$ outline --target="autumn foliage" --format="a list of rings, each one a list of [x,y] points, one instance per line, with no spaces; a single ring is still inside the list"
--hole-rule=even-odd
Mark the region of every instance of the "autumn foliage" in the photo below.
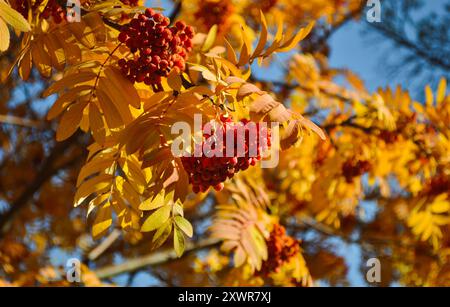
[[[71,285],[65,278],[64,264],[49,261],[50,253],[73,255],[82,260],[82,284],[95,286],[114,283],[113,276],[145,270],[167,285],[253,285],[312,286],[319,282],[345,285],[347,268],[342,254],[330,247],[330,238],[362,247],[364,259],[374,257],[382,258],[384,286],[395,280],[405,285],[450,285],[450,100],[443,77],[436,88],[426,87],[423,101],[416,101],[400,86],[369,92],[362,81],[351,71],[329,67],[323,31],[360,16],[364,7],[359,0],[339,1],[271,1],[191,0],[175,1],[172,13],[139,1],[95,0],[81,1],[81,22],[68,22],[62,0],[0,0],[1,131],[0,180],[0,285]],[[231,147],[232,157],[176,156],[170,148],[179,135],[171,131],[176,122],[186,122],[192,129],[190,149],[207,144],[218,132],[232,136],[234,145],[223,143],[222,153]],[[25,84],[35,84],[40,93],[27,103],[39,103],[39,107],[13,103],[13,90]],[[281,61],[284,76],[276,80],[258,71]],[[208,133],[194,134],[194,116],[201,115],[203,128],[214,121],[220,125]],[[269,150],[279,151],[279,163],[273,168],[259,167]],[[237,131],[244,126],[243,155],[237,155]],[[366,217],[367,204],[375,204],[373,217]],[[253,144],[257,147],[256,156],[248,153]],[[261,123],[277,123],[275,130]],[[128,267],[127,259],[136,260]]]

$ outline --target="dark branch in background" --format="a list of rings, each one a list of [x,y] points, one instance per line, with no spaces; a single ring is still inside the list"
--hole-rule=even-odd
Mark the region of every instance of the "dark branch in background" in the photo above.
[[[70,138],[62,142],[56,143],[56,144],[50,154],[41,165],[36,177],[32,183],[25,188],[25,189],[17,199],[11,203],[9,210],[0,215],[0,240],[11,228],[14,220],[18,213],[29,204],[30,199],[39,191],[43,184],[49,180],[55,175],[62,170],[72,167],[81,160],[82,156],[80,155],[72,158],[59,165],[56,163],[60,158],[64,156],[68,149],[79,141],[81,135],[80,131]]]
[[[176,4],[173,10],[169,16],[171,23],[173,23],[180,13],[182,9],[182,0],[179,0]]]
[[[450,57],[437,57],[433,55],[430,51],[422,48],[416,43],[396,32],[392,28],[388,28],[377,24],[371,24],[371,27],[375,29],[379,33],[392,40],[398,45],[407,49],[415,54],[415,56],[422,58],[430,64],[434,66],[438,66],[445,70],[450,71]]]
[[[401,237],[379,236],[375,236],[364,231],[367,225],[362,223],[359,228],[358,236],[354,237],[354,233],[350,234],[344,232],[319,222],[318,222],[313,218],[305,216],[293,223],[286,223],[286,227],[290,230],[296,232],[304,232],[309,230],[313,230],[326,238],[338,238],[348,244],[356,244],[360,245],[367,244],[380,247],[383,246],[393,246],[411,249],[416,247],[418,243],[401,240]],[[428,251],[423,251],[425,255],[434,259],[439,260],[438,256],[432,252]]]
[[[346,15],[337,23],[333,24],[330,28],[326,29],[322,35],[317,39],[313,42],[312,46],[314,50],[302,50],[310,53],[314,51],[317,52],[322,52],[327,42],[334,33],[335,33],[349,22],[358,16],[364,11],[365,5],[365,1],[362,1],[360,6],[356,9],[350,12]]]
[[[439,78],[443,76],[450,77],[450,33],[448,27],[450,20],[450,6],[448,3],[445,9],[447,14],[438,14],[432,12],[422,17],[412,17],[417,16],[419,11],[424,12],[426,8],[423,0],[386,0],[381,3],[382,17],[381,22],[367,23],[367,32],[373,36],[380,38],[382,43],[388,40],[393,43],[397,50],[394,54],[391,49],[384,51],[382,60],[383,68],[391,70],[393,74],[401,75],[410,80],[420,82],[416,85],[421,89],[425,83],[434,82]],[[390,57],[392,64],[387,61]],[[373,39],[369,42],[374,45]]]

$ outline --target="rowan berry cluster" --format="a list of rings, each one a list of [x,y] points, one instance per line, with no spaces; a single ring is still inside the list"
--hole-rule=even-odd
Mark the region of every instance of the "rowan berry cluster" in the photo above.
[[[371,166],[370,162],[363,160],[348,159],[342,166],[342,172],[344,176],[346,179],[347,183],[352,183],[354,177],[360,176],[370,170]]]
[[[236,123],[228,116],[222,115],[217,129],[210,134],[204,133],[204,139],[201,146],[204,150],[205,144],[211,149],[221,153],[222,158],[217,155],[205,155],[203,149],[200,157],[191,156],[181,158],[184,168],[189,176],[189,181],[193,186],[194,193],[205,192],[211,187],[218,191],[222,190],[224,186],[223,182],[232,177],[241,170],[246,170],[250,166],[254,166],[261,158],[261,154],[271,147],[270,132],[266,126],[259,123],[254,123],[247,120],[243,119]],[[233,142],[233,149],[228,148],[232,145],[227,142]],[[203,129],[209,131],[204,125]]]
[[[278,224],[275,224],[270,234],[270,236],[267,242],[268,254],[267,260],[262,263],[261,269],[259,273],[265,276],[269,275],[272,272],[278,272],[281,266],[286,263],[292,258],[297,256],[300,252],[300,248],[298,240],[292,237],[287,235],[284,227]]]
[[[381,130],[379,133],[379,137],[387,144],[391,144],[396,142],[398,140],[399,136],[398,132],[397,131]]]
[[[425,185],[424,192],[428,195],[437,195],[450,191],[450,176],[448,175],[442,174],[438,174],[438,175],[430,179]]]
[[[225,24],[228,18],[233,14],[234,8],[232,2],[228,0],[219,1],[213,0],[200,1],[199,8],[194,14],[195,19],[201,21],[202,24],[208,29],[215,25],[221,26]]]
[[[56,0],[49,0],[45,8],[40,16],[45,19],[52,17],[53,21],[58,24],[62,22],[62,21],[66,19],[66,12]],[[14,9],[21,13],[24,18],[28,19],[28,14],[30,6],[30,1],[26,0],[17,0],[12,5]],[[31,8],[33,12],[40,6],[43,1],[42,0],[38,0],[34,2]]]
[[[138,82],[143,82],[147,85],[153,85],[160,84],[162,77],[166,77],[172,69],[179,71],[185,71],[185,61],[189,53],[192,49],[192,39],[194,36],[194,31],[192,27],[187,25],[182,21],[177,21],[174,26],[170,26],[170,19],[159,13],[155,13],[152,9],[148,8],[144,14],[140,14],[123,27],[118,37],[119,41],[126,44],[126,45],[134,55],[134,59],[121,59],[118,63],[123,74],[133,83]]]

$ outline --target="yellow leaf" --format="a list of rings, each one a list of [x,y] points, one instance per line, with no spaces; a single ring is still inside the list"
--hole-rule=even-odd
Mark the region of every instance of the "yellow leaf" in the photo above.
[[[65,61],[64,49],[62,47],[59,42],[56,38],[56,34],[52,33],[48,33],[47,35],[43,35],[43,46],[45,46],[51,60],[51,65],[58,70],[61,71],[64,69]]]
[[[31,30],[31,28],[29,24],[25,18],[18,12],[10,7],[4,0],[0,0],[0,18],[3,19],[6,23],[10,25],[15,29],[22,32],[27,32]]]
[[[311,21],[306,27],[301,29],[296,35],[282,45],[277,51],[280,52],[286,52],[291,50],[291,49],[296,47],[300,41],[304,39],[311,31],[311,30],[314,26],[314,21]]]
[[[111,206],[110,203],[107,203],[102,206],[99,209],[93,224],[92,230],[92,234],[95,239],[99,238],[100,237],[107,231],[112,224],[111,210]]]
[[[94,159],[85,164],[81,169],[79,173],[77,181],[76,186],[79,187],[87,177],[100,172],[105,172],[103,171],[110,169],[113,164],[114,160],[112,156],[104,159],[102,158]],[[109,176],[106,178],[110,178]]]
[[[18,68],[19,74],[23,81],[24,80],[28,80],[31,71],[32,65],[31,52],[28,48],[23,57],[20,61]],[[2,38],[0,38],[0,40],[2,40]],[[1,20],[0,22],[1,24]],[[1,41],[0,42],[1,45]]]
[[[299,42],[305,38],[310,32],[314,26],[315,22],[313,21],[308,24],[307,27],[301,29],[296,35],[281,46],[277,51],[280,52],[285,52],[289,51],[297,46]]]
[[[213,25],[209,31],[204,43],[201,50],[202,52],[206,52],[207,51],[213,46],[216,39],[218,29],[217,25]]]
[[[109,95],[104,92],[103,90],[97,89],[96,94],[101,108],[103,112],[104,116],[109,128],[118,128],[124,124],[122,115],[125,116],[127,106],[120,104],[121,108],[125,113],[121,113],[117,108],[117,104],[113,102]],[[132,116],[129,114],[128,112],[129,116]]]
[[[167,220],[165,224],[159,228],[158,229],[155,233],[152,240],[153,246],[153,248],[157,248],[161,246],[167,239],[172,231],[172,226],[173,228],[172,222],[171,220]]]
[[[57,129],[56,138],[57,141],[61,141],[66,139],[73,135],[78,128],[80,124],[83,115],[83,111],[87,104],[86,102],[78,102],[69,107],[67,111],[62,116]]]
[[[103,118],[99,110],[95,104],[96,103],[91,103],[89,107],[89,123],[93,136],[97,143],[102,144],[104,143],[106,132],[104,123]]]
[[[301,119],[299,120],[301,125],[312,131],[313,131],[323,140],[327,139],[324,133],[321,128],[320,128],[314,123],[308,119],[307,119],[302,116],[301,115]]]
[[[138,94],[136,89],[130,81],[124,77],[118,69],[111,67],[105,68],[105,74],[108,80],[112,82],[113,87],[117,89],[114,91],[114,95],[116,95],[121,98],[122,103],[126,103],[129,104],[135,108],[140,108],[140,98]]]
[[[261,95],[265,93],[256,86],[250,83],[244,83],[239,89],[237,94],[236,95],[236,99],[239,101],[243,100],[246,97],[252,94],[259,94]]]
[[[438,214],[445,213],[450,211],[450,202],[446,200],[447,195],[445,194],[447,193],[444,193],[435,198],[435,199],[430,207],[431,211],[436,214]]]
[[[124,159],[120,160],[120,164],[123,172],[124,172],[127,177],[128,181],[132,184],[135,190],[139,193],[143,193],[145,189],[147,186],[147,182],[144,174],[140,166],[140,163],[134,160],[132,156],[129,156],[128,159],[124,160]]]
[[[228,40],[224,39],[227,51],[227,58],[232,64],[236,65],[238,61],[237,62],[237,57],[233,47],[232,46]]]
[[[240,53],[240,57],[237,66],[243,66],[247,64],[249,62],[251,53],[251,47],[252,49],[251,43],[248,38],[246,34],[245,30],[242,26],[241,28],[243,43]]]
[[[6,51],[9,47],[10,39],[10,35],[8,27],[6,23],[0,18],[0,52],[2,52]]]
[[[45,47],[43,43],[43,40],[36,40],[32,45],[31,50],[32,56],[32,60],[34,64],[38,70],[41,75],[45,77],[50,77],[52,72],[51,58],[49,54],[46,52]]]
[[[59,96],[59,97],[54,103],[50,109],[47,114],[47,120],[51,120],[55,118],[61,114],[70,105],[85,91],[91,89],[91,86],[87,85],[81,85],[83,86],[78,86],[71,89],[65,93]]]
[[[275,35],[274,42],[280,42],[283,36],[283,24],[284,20],[282,16],[277,16],[278,21],[278,25],[276,34]]]
[[[156,106],[170,96],[171,96],[171,92],[159,92],[155,93],[146,99],[143,99],[144,103],[144,110],[147,111],[155,106]]]
[[[147,232],[152,231],[160,227],[169,219],[171,211],[171,206],[167,205],[160,208],[150,215],[145,221],[142,225],[141,230],[143,232]]]
[[[173,218],[176,224],[188,237],[192,237],[193,235],[193,229],[191,224],[188,220],[181,216],[177,216]]]
[[[233,75],[237,77],[241,77],[243,79],[247,80],[249,76],[250,75],[246,76],[242,75],[241,71],[231,62],[224,58],[216,58],[217,61],[223,64],[231,71],[232,75]],[[248,71],[251,71],[250,67]],[[212,80],[215,81],[217,80]]]
[[[204,79],[212,81],[217,82],[217,78],[215,74],[210,71],[207,67],[201,65],[195,64],[191,66],[190,65],[190,70],[198,71],[201,72]]]
[[[179,75],[175,69],[174,69],[172,70],[171,70],[167,78],[168,85],[174,90],[178,92],[181,90],[182,84],[181,79]]]
[[[295,121],[291,121],[284,131],[284,132],[280,140],[280,146],[282,150],[286,150],[292,146],[298,141],[299,137],[299,129],[298,122],[294,120]]]
[[[165,205],[166,204],[164,198],[164,190],[161,191],[161,192],[154,197],[153,198],[149,198],[142,203],[141,204],[139,207],[139,209],[144,211],[149,210],[153,210],[161,207]]]
[[[262,27],[260,37],[257,45],[253,53],[252,58],[257,57],[258,57],[263,50],[267,41],[268,32],[267,27],[267,23],[264,15],[262,11],[260,11],[260,15],[261,25]]]
[[[235,267],[238,267],[245,263],[246,257],[246,255],[244,249],[243,249],[240,244],[236,250],[235,249],[234,258],[234,263]]]
[[[74,205],[75,207],[79,205],[89,196],[94,193],[101,194],[109,190],[112,183],[113,176],[108,174],[102,174],[92,178],[82,183],[77,190],[74,198],[75,202]]]
[[[84,72],[78,72],[69,74],[54,83],[43,92],[43,97],[47,97],[68,87],[72,88],[76,85],[82,83],[93,80],[97,77],[97,74],[91,71],[86,71]]]
[[[72,35],[82,44],[86,47],[90,49],[91,49],[95,46],[96,42],[95,34],[94,34],[93,30],[89,27],[87,25],[84,21],[85,20],[81,20],[81,22],[76,22],[68,23],[66,26]]]
[[[440,201],[442,202],[434,202],[431,207],[431,211],[436,214],[445,213],[449,211],[450,209],[450,203],[449,203],[445,201]]]
[[[433,94],[431,89],[429,85],[427,85],[425,89],[426,99],[426,105],[428,106],[432,106],[434,98],[433,99]]]
[[[445,78],[442,78],[440,81],[438,88],[436,102],[437,100],[437,106],[439,106],[444,100],[446,95],[446,91],[447,83]]]

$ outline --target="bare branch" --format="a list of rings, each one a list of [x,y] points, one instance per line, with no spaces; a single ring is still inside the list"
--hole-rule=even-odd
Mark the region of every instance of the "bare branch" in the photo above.
[[[151,266],[160,265],[164,263],[178,259],[178,258],[175,252],[171,247],[162,251],[153,253],[132,259],[125,260],[122,264],[106,266],[93,272],[97,275],[97,277],[101,279],[113,277],[124,273],[131,272],[141,269],[147,266]],[[209,238],[195,243],[187,243],[185,251],[184,256],[191,252],[194,252],[203,249],[212,247],[218,245],[220,242],[220,240],[213,238]]]

